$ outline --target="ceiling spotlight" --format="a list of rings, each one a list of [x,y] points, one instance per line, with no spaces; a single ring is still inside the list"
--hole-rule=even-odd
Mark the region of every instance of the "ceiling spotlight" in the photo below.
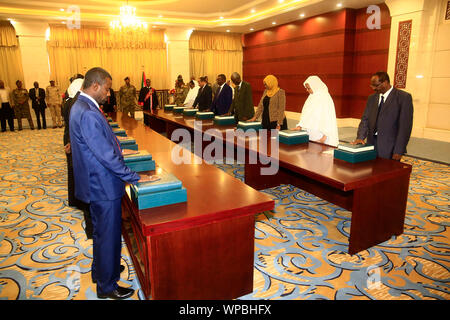
[[[276,25],[276,24],[275,20],[273,23],[272,21],[272,25]]]
[[[228,30],[227,28],[226,32],[230,32],[229,28]]]
[[[221,19],[221,20],[225,18],[222,16],[218,18]]]
[[[283,0],[278,0],[279,3],[283,3],[285,1]]]
[[[339,7],[342,7],[342,3],[338,3],[337,6],[337,7],[341,8]]]
[[[252,8],[251,13],[255,13],[256,11],[257,10],[253,9]]]
[[[64,8],[60,8],[61,13],[62,12],[66,10]]]
[[[163,18],[163,15],[160,15],[157,17],[162,18]]]
[[[303,18],[305,15],[304,13],[301,13],[300,16],[301,17]]]
[[[250,31],[254,31],[254,28],[250,28]]]

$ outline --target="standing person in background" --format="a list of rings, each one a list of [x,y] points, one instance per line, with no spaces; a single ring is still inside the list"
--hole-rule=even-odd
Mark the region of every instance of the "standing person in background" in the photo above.
[[[41,128],[41,124],[40,117],[42,117],[42,125],[43,129],[46,129],[46,127],[45,108],[47,108],[45,101],[45,91],[43,88],[39,88],[39,84],[36,80],[33,85],[35,86],[29,90],[29,96],[32,102],[32,108],[34,109],[36,117],[38,129],[40,130]]]
[[[105,102],[102,106],[102,108],[105,114],[109,114],[117,111],[117,104],[115,94],[113,89],[111,87],[107,95],[107,98]]]
[[[254,121],[262,115],[262,119],[261,123],[263,129],[271,130],[272,129],[283,130],[287,130],[287,121],[285,115],[285,110],[286,100],[285,91],[278,86],[278,81],[276,77],[272,75],[268,75],[263,81],[264,87],[266,88],[262,96],[260,101],[256,112],[254,116],[250,121]]]
[[[194,108],[198,108],[201,112],[207,111],[210,109],[212,100],[212,91],[211,87],[207,84],[207,80],[206,77],[200,77],[199,82],[200,87],[196,98],[193,105]]]
[[[196,98],[198,94],[199,88],[200,88],[197,81],[196,80],[192,80],[189,82],[189,86],[190,88],[183,105],[188,108],[192,108]]]
[[[216,80],[216,89],[211,106],[211,111],[215,113],[215,115],[222,115],[227,114],[230,108],[232,101],[232,90],[230,86],[226,82],[226,76],[223,74],[219,74]]]
[[[53,128],[57,128],[58,127],[62,128],[63,124],[61,115],[61,111],[62,97],[59,87],[56,86],[54,80],[50,80],[50,84],[46,89],[46,91],[47,105],[50,111],[52,119]]]
[[[189,87],[184,84],[183,79],[181,75],[179,75],[175,83],[175,87],[174,104],[178,106],[183,106],[183,104],[187,96],[189,89]]]
[[[28,91],[24,88],[22,88],[22,81],[18,80],[16,82],[17,88],[13,90],[12,95],[13,106],[15,115],[17,119],[19,131],[22,130],[22,118],[26,118],[28,121],[31,130],[34,130],[34,125],[31,116],[30,109],[28,101],[29,99],[29,95]]]
[[[140,89],[139,98],[138,102],[143,103],[143,110],[154,111],[156,110],[159,104],[157,96],[156,91],[155,89],[151,87],[151,79],[146,79],[146,85]]]
[[[318,76],[309,76],[303,84],[309,94],[301,113],[301,117],[299,122],[294,130],[305,130],[308,132],[310,141],[314,141],[336,147],[339,143],[337,123],[334,103],[332,98],[328,91],[328,87],[322,81]]]
[[[0,79],[0,115],[1,131],[4,132],[6,131],[6,123],[7,121],[10,129],[10,131],[14,132],[14,111],[11,106],[10,103],[11,94],[9,89],[5,88],[4,81]]]
[[[71,83],[67,90],[67,95],[68,95],[63,104],[63,118],[65,123],[63,139],[64,149],[66,155],[67,167],[68,199],[68,205],[77,208],[83,212],[85,223],[85,227],[84,227],[87,239],[93,239],[93,228],[91,214],[90,216],[89,204],[80,200],[75,197],[75,189],[72,157],[71,150],[69,129],[70,131],[70,124],[69,119],[71,108],[79,96],[84,79],[84,75],[78,74],[71,78]]]
[[[231,80],[234,85],[234,97],[228,114],[232,115],[234,114],[236,121],[246,121],[254,117],[255,112],[253,103],[251,86],[249,83],[242,80],[240,74],[235,71],[231,76]]]
[[[126,115],[130,114],[130,118],[134,118],[135,114],[136,104],[136,88],[130,83],[130,79],[128,76],[123,80],[125,81],[125,85],[124,85],[119,89],[118,96],[119,106],[121,109],[124,115]]]

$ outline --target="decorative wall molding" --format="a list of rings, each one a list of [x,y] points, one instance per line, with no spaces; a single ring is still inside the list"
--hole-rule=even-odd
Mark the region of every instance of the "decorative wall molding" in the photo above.
[[[447,1],[446,11],[445,16],[445,20],[450,20],[450,1]]]
[[[411,34],[412,26],[412,20],[408,20],[399,22],[399,27],[397,43],[397,48],[395,68],[394,83],[394,87],[399,88],[406,88],[407,73],[409,56],[409,51]]]

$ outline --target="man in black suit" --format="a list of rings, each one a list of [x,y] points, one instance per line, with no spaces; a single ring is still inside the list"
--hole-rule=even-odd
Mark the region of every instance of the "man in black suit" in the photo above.
[[[406,92],[395,88],[391,86],[389,77],[386,72],[378,72],[372,75],[370,87],[376,92],[368,98],[365,110],[358,128],[357,137],[353,144],[364,144],[367,137],[367,144],[374,144],[378,157],[400,161],[402,157],[406,152],[406,147],[409,141],[412,129],[413,121],[413,109],[412,96]]]
[[[36,80],[33,85],[34,87],[29,90],[29,98],[31,99],[32,103],[32,108],[34,109],[37,121],[37,125],[39,130],[41,129],[41,125],[40,116],[42,116],[42,125],[43,129],[46,129],[46,127],[45,108],[47,108],[45,100],[45,91],[43,88],[39,88],[39,84]]]
[[[232,102],[232,90],[230,86],[226,82],[226,76],[223,74],[219,74],[216,80],[217,86],[217,90],[215,93],[213,101],[212,100],[211,111],[218,115],[223,115],[228,113],[230,106]]]
[[[210,109],[212,101],[212,91],[211,87],[207,84],[207,77],[200,77],[199,82],[200,88],[197,96],[194,102],[193,107],[194,108],[198,107],[199,111],[207,111]]]
[[[143,110],[156,110],[159,104],[157,96],[156,91],[155,89],[151,87],[151,81],[150,79],[146,79],[146,86],[142,87],[140,91],[139,96],[138,102],[143,104]]]
[[[251,85],[247,82],[243,81],[239,73],[235,72],[231,75],[231,80],[234,85],[234,97],[229,110],[228,115],[234,115],[236,121],[246,121],[254,117],[255,113],[252,96],[252,92]]]

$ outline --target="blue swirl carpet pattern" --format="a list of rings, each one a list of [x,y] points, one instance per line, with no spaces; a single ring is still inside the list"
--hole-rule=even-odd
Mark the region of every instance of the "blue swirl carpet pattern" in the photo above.
[[[413,165],[404,234],[353,256],[346,254],[352,213],[290,185],[283,185],[263,191],[276,201],[275,210],[257,215],[255,221],[254,291],[240,299],[433,299],[450,300],[450,212],[449,207],[450,187],[450,171],[448,166],[405,157],[405,161]],[[0,136],[0,299],[90,300],[96,298],[96,286],[91,282],[92,241],[85,238],[83,212],[67,206],[66,165],[62,144],[62,129],[48,129],[39,131],[25,130],[19,133],[4,132]],[[121,276],[120,285],[133,287],[137,291],[131,299],[144,299],[126,244],[122,242],[122,264],[126,267]],[[217,164],[219,168],[243,181],[243,165]]]

